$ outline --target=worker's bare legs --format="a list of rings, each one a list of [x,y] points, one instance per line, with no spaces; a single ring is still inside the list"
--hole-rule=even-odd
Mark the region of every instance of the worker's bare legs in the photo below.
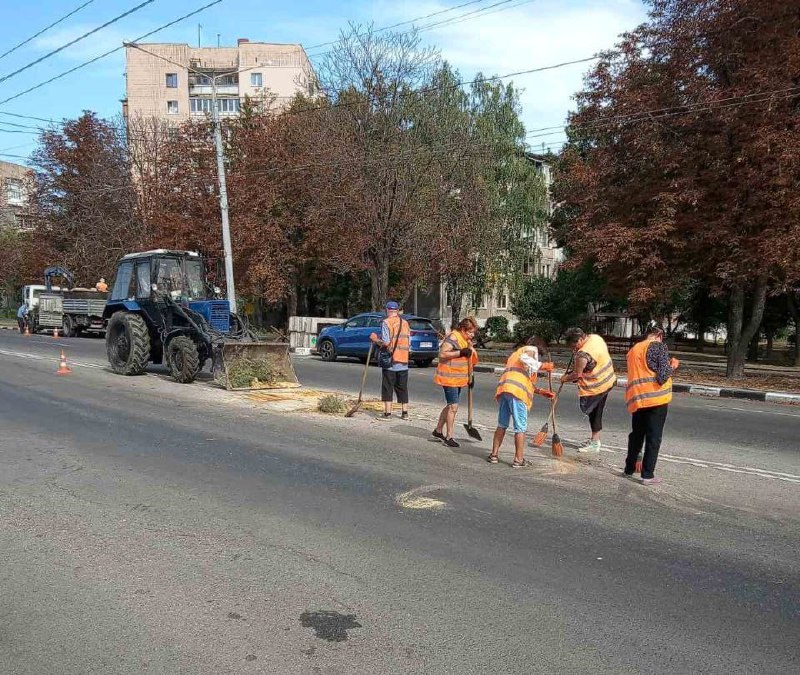
[[[525,438],[525,433],[515,433],[514,436],[515,451],[514,462],[519,464],[524,461]]]
[[[441,411],[435,432],[442,433],[446,426],[445,438],[453,438],[454,427],[455,419],[458,408],[458,404],[449,404]]]
[[[491,453],[490,457],[497,457],[499,454],[499,450],[501,446],[504,439],[506,430],[505,428],[497,427],[494,434]]]

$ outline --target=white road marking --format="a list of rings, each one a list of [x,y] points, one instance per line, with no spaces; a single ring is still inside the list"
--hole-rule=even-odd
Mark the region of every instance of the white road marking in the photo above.
[[[750,409],[737,407],[733,407],[714,405],[709,405],[705,407],[726,411],[730,411],[743,412],[757,414],[765,414],[800,418],[800,414],[797,414],[779,411],[755,409]]]
[[[58,361],[58,356],[53,357],[14,351],[0,349],[0,354],[25,359],[41,361]],[[104,365],[100,364],[75,361],[68,359],[68,365],[96,369],[105,369]]]

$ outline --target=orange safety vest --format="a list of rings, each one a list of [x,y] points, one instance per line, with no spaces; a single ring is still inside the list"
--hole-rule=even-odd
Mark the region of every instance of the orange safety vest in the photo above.
[[[394,346],[394,351],[392,355],[392,363],[408,364],[409,360],[410,346],[410,327],[407,321],[402,320],[399,316],[386,318],[385,322],[389,330],[390,338],[387,348],[390,349]],[[397,338],[396,347],[395,344],[395,338]]]
[[[440,386],[451,387],[463,387],[469,385],[469,363],[467,357],[458,357],[447,361],[439,360],[434,378],[434,382]],[[455,349],[460,350],[470,346],[467,340],[460,331],[454,330],[446,337],[444,342],[449,344]],[[472,365],[478,362],[477,354],[473,351],[472,358]]]
[[[538,373],[529,374],[527,366],[522,362],[521,357],[527,349],[523,347],[514,352],[508,359],[496,390],[495,399],[499,398],[501,394],[507,393],[524,402],[529,410],[532,406],[535,389],[535,384],[538,378]]]
[[[665,405],[672,401],[672,378],[669,378],[662,386],[656,381],[655,372],[651,370],[647,364],[647,349],[654,340],[648,339],[636,344],[627,354],[627,377],[626,402],[629,412],[633,413],[640,409]]]
[[[579,397],[595,396],[603,393],[615,386],[616,378],[612,360],[605,342],[599,335],[591,334],[587,338],[583,345],[578,350],[589,355],[596,364],[593,370],[589,374],[585,371],[577,382]]]

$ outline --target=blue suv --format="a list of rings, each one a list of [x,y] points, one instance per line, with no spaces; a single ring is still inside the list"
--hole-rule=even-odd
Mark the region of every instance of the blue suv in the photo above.
[[[340,356],[354,357],[366,363],[370,342],[369,335],[374,332],[380,334],[380,327],[387,314],[379,312],[357,314],[342,324],[324,328],[318,335],[316,349],[324,361],[334,361]],[[405,314],[401,317],[409,323],[411,338],[410,360],[419,367],[428,367],[437,356],[439,348],[439,336],[430,319]]]

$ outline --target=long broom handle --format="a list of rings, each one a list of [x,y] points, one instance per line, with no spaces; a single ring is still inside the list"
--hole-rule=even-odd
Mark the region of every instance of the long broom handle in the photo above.
[[[358,402],[360,403],[362,400],[364,387],[365,387],[366,380],[371,359],[371,356],[374,344],[373,342],[370,342],[367,358],[364,369],[361,382],[361,386],[359,391]]]

